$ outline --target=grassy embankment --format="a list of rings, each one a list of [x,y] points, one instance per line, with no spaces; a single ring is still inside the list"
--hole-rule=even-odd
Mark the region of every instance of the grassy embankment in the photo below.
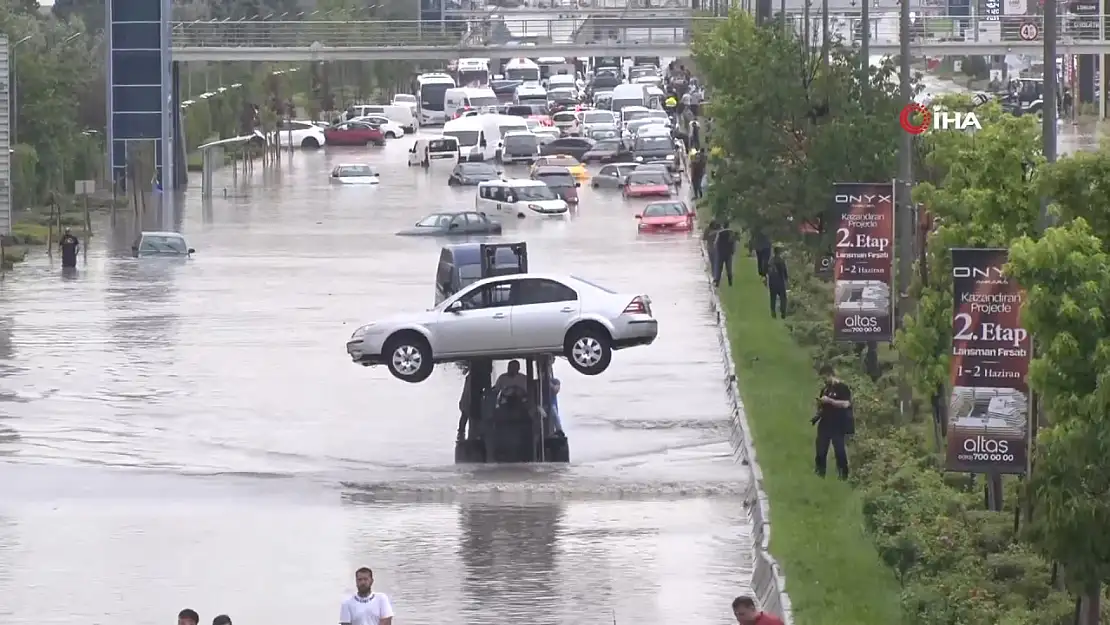
[[[814,430],[809,421],[819,383],[809,354],[792,339],[782,321],[770,318],[766,289],[757,275],[753,258],[737,258],[735,286],[721,288],[720,297],[728,318],[728,329],[739,384],[773,512],[771,553],[783,566],[798,625],[896,625],[902,622],[899,587],[891,571],[883,564],[864,529],[860,497],[848,484],[829,478],[821,480],[812,473]]]
[[[3,238],[2,269],[9,269],[15,264],[23,261],[29,251],[51,244],[60,238],[62,229],[68,227],[78,238],[85,240],[88,235],[83,205],[79,205],[72,199],[66,198],[52,215],[49,207],[37,207],[15,212],[11,235]],[[94,212],[112,207],[110,198],[106,200],[98,199],[90,201],[90,211]]]

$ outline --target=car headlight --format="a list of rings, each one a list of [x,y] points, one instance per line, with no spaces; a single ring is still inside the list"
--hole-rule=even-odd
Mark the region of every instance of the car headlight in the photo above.
[[[635,161],[639,162],[643,162],[643,160],[644,160],[642,156],[637,156],[636,158],[635,156]]]
[[[667,161],[673,161],[675,157],[673,154],[670,154],[665,157]]]
[[[541,211],[543,210],[543,207],[539,205],[535,204],[529,204],[528,207],[530,210]]]
[[[371,323],[360,327],[353,332],[351,336],[351,340],[355,340],[363,338],[367,334],[372,330],[375,324]]]

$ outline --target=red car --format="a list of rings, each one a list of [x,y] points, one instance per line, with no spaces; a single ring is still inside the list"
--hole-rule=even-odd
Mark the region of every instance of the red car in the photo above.
[[[386,140],[381,128],[364,122],[348,121],[328,127],[324,131],[325,138],[328,145],[339,146],[365,146],[371,144],[384,147]]]
[[[672,191],[667,174],[661,171],[641,171],[635,170],[627,176],[623,189],[623,194],[625,198],[636,197],[651,197],[656,196],[671,197]]]
[[[650,232],[691,231],[694,226],[694,215],[689,209],[684,202],[669,202],[652,202],[645,207],[642,213],[636,216],[639,232]]]
[[[532,115],[527,118],[536,121],[542,126],[547,127],[553,127],[554,123],[551,117],[547,115]]]

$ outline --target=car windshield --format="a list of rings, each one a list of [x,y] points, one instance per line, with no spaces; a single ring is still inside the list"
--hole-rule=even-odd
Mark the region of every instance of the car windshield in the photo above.
[[[139,249],[140,252],[164,254],[187,254],[187,247],[184,239],[180,237],[161,235],[152,235],[144,234],[141,238]]]
[[[345,166],[340,166],[337,171],[339,177],[371,177],[377,175],[369,165],[347,165]]]
[[[576,120],[576,115],[572,112],[560,112],[553,115],[553,121],[558,122],[572,122]]]
[[[648,112],[648,116],[653,119],[663,120],[666,121],[670,119],[668,114],[665,111],[653,110]]]
[[[545,185],[530,186],[518,187],[513,190],[517,197],[518,201],[534,201],[553,200],[558,199],[552,189]]]
[[[589,280],[576,276],[571,275],[571,278],[578,281],[597,289],[607,293],[613,295],[617,294],[617,292]]]
[[[629,174],[629,183],[633,185],[662,185],[666,184],[665,174],[659,172],[647,171],[649,172],[635,171]]]
[[[393,100],[395,103],[412,104],[416,103],[416,96],[409,94],[398,94],[393,97]]]
[[[649,111],[643,110],[626,110],[622,112],[622,117],[625,122],[628,122],[644,118],[649,116]]]
[[[554,187],[572,187],[576,185],[574,178],[567,172],[541,172],[536,174],[536,178],[548,185]]]
[[[635,145],[635,150],[669,150],[673,149],[673,143],[669,137],[657,136],[651,137],[642,137],[637,139]]]
[[[496,176],[497,173],[495,168],[491,164],[485,163],[461,163],[458,169],[461,174],[469,176],[484,175]]]
[[[448,214],[433,214],[424,218],[416,224],[416,227],[429,228],[443,227],[446,228],[452,219],[452,215]]]
[[[684,216],[686,213],[685,207],[681,204],[677,203],[662,203],[658,204],[651,204],[644,208],[643,217]]]
[[[504,142],[506,147],[535,147],[538,143],[538,139],[534,134],[528,133],[530,134],[515,134],[506,136]]]
[[[497,106],[500,102],[494,97],[468,97],[470,107],[475,108],[482,108],[486,107]]]
[[[471,146],[478,144],[480,132],[476,130],[451,130],[443,132],[444,136],[455,137],[460,145]]]
[[[613,123],[613,117],[610,113],[604,112],[589,112],[585,114],[583,121],[588,124],[596,124]]]
[[[594,151],[618,151],[620,147],[621,143],[619,139],[607,139],[598,142],[591,150]]]
[[[429,140],[428,146],[428,150],[433,153],[440,152],[454,152],[458,151],[458,143],[455,141],[440,139]]]
[[[572,100],[576,99],[574,92],[568,89],[556,89],[549,92],[549,98],[558,101]]]
[[[618,137],[618,132],[614,129],[598,129],[590,132],[590,138],[597,140],[612,139]]]

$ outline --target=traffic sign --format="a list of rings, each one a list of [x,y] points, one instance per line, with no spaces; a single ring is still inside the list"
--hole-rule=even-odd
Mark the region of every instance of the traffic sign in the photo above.
[[[1026,22],[1021,25],[1019,32],[1020,38],[1025,41],[1035,41],[1039,36],[1039,28],[1037,24],[1032,22]]]

